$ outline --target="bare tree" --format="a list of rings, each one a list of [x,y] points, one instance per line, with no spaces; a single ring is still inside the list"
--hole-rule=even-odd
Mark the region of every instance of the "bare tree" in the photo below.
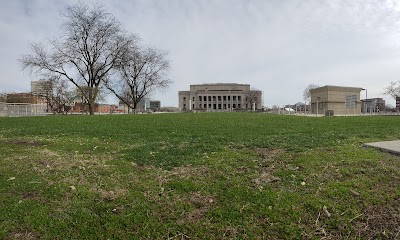
[[[84,85],[77,88],[75,88],[71,93],[71,102],[73,102],[76,104],[80,104],[82,113],[86,113],[87,115],[89,108],[89,100],[88,102],[90,91],[90,87]],[[105,91],[105,87],[102,85],[98,88],[96,100],[98,102],[105,101],[106,96]]]
[[[70,104],[72,103],[74,95],[68,84],[68,80],[62,78],[58,75],[59,76],[54,76],[49,79],[42,82],[42,91],[36,94],[36,97],[42,97],[46,102],[47,106],[47,110],[52,112],[54,114],[67,113],[71,108]]]
[[[314,89],[319,87],[320,86],[315,84],[311,84],[304,90],[303,94],[303,98],[305,102],[306,105],[308,101],[309,103],[311,100],[311,95],[310,90]]]
[[[119,69],[119,78],[107,79],[105,86],[122,102],[135,112],[139,102],[147,97],[156,90],[161,90],[167,88],[171,82],[167,77],[170,66],[169,61],[166,57],[168,53],[157,49],[148,47],[146,48],[141,48],[136,44],[135,39],[130,41],[130,45],[126,60],[127,64],[122,65]]]
[[[261,96],[261,91],[256,89],[251,89],[251,90],[247,92],[245,96],[245,100],[246,108],[249,109],[253,109],[253,107],[258,101]]]
[[[31,73],[36,73],[41,75],[56,74],[69,81],[79,89],[85,97],[89,105],[90,114],[94,114],[95,102],[98,95],[100,86],[105,78],[109,77],[113,69],[120,67],[122,63],[123,56],[131,38],[127,38],[122,30],[119,22],[110,14],[100,6],[95,6],[91,8],[84,4],[80,4],[65,8],[67,9],[62,15],[63,20],[62,25],[63,34],[47,44],[35,43],[31,45],[32,54],[23,55],[19,60],[23,69],[27,70]]]
[[[6,102],[7,98],[7,93],[3,92],[0,92],[0,102]]]
[[[390,82],[390,85],[384,89],[384,94],[392,96],[394,100],[395,99],[396,101],[396,97],[400,97],[400,81],[396,81],[398,82]]]

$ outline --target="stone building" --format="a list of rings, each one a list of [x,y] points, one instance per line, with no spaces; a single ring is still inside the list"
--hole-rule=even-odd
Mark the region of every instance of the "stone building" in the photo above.
[[[313,114],[323,114],[327,116],[338,115],[356,115],[361,113],[361,108],[360,93],[363,88],[352,87],[334,86],[324,86],[310,90],[311,96],[311,110]]]
[[[214,84],[208,84],[190,85],[190,91],[179,91],[179,108],[183,111],[232,111],[255,110],[262,110],[262,92],[258,90],[251,90],[249,84],[223,83],[216,83]]]

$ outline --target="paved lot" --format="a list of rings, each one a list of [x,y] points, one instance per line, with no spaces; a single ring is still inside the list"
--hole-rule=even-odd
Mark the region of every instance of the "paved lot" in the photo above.
[[[364,146],[373,147],[379,148],[380,149],[391,153],[400,155],[400,140],[395,140],[394,141],[372,142],[374,143],[365,143]]]

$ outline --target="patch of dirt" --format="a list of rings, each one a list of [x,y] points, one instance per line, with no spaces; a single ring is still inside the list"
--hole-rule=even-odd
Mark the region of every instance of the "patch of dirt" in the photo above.
[[[14,140],[10,141],[0,142],[0,144],[9,144],[22,145],[35,147],[38,146],[45,146],[46,144],[42,142],[29,141],[17,140]]]
[[[265,185],[279,182],[282,180],[280,178],[273,175],[274,172],[277,165],[281,164],[277,161],[276,161],[279,156],[286,152],[286,150],[282,149],[274,149],[260,148],[255,149],[257,155],[261,158],[258,162],[260,167],[259,171],[258,176],[254,178],[251,180],[255,188],[259,188]]]
[[[51,151],[47,149],[42,149],[41,151],[41,155],[42,154],[47,157],[57,157],[60,155],[55,152]]]
[[[260,148],[256,148],[255,150],[258,156],[260,156],[264,161],[267,160],[273,160],[280,155],[286,152],[286,150],[284,149],[274,149]]]
[[[192,223],[196,223],[202,220],[208,211],[212,208],[213,208],[216,202],[215,198],[214,198],[210,196],[204,196],[197,192],[193,193],[192,193],[186,201],[192,206],[192,211],[185,213],[181,219],[177,220],[177,224],[184,224],[188,222]]]
[[[26,230],[22,230],[24,231],[19,231],[10,233],[5,239],[8,240],[14,239],[29,240],[39,239],[32,231]]]
[[[107,191],[100,189],[95,189],[94,191],[99,193],[101,198],[106,201],[110,202],[116,199],[123,197],[127,194],[128,190],[124,189],[117,189],[113,191]]]
[[[391,204],[390,205],[378,206],[375,205],[367,207],[359,221],[355,223],[354,227],[356,231],[361,238],[370,239],[400,239],[400,199],[398,199]]]
[[[40,196],[35,192],[26,192],[22,193],[23,200],[24,199],[36,199]]]
[[[195,167],[191,165],[187,165],[185,166],[179,167],[175,167],[172,171],[170,175],[175,176],[179,176],[184,178],[189,177],[195,176],[198,177],[202,177],[209,176],[211,173],[211,169],[205,166],[203,166]]]
[[[259,188],[265,185],[274,183],[282,181],[281,180],[281,178],[274,176],[267,172],[263,172],[259,177],[252,179],[252,182],[255,188]]]
[[[201,194],[197,192],[192,194],[189,200],[190,200],[190,203],[197,207],[209,206],[211,204],[215,203],[215,199],[213,197],[201,195]]]

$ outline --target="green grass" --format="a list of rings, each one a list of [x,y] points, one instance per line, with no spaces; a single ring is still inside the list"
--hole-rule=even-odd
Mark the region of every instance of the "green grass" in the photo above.
[[[0,118],[0,239],[166,239],[170,238],[211,239],[369,239],[400,239],[400,157],[361,146],[366,142],[400,139],[400,118],[380,116],[372,117],[348,117],[314,118],[245,113],[212,113],[206,114],[166,114],[87,116],[63,116]]]

